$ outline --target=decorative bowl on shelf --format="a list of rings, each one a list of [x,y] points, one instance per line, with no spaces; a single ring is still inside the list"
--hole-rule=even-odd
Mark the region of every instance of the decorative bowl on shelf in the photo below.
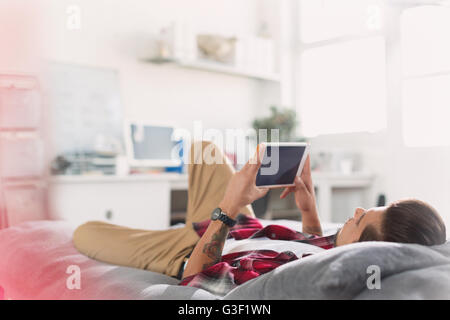
[[[232,37],[226,37],[218,35],[208,34],[198,34],[197,37],[197,46],[201,54],[207,59],[223,63],[230,63],[234,60],[236,38]]]

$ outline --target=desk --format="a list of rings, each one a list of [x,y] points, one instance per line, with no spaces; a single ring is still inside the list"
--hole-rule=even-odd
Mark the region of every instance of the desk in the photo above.
[[[123,176],[103,176],[99,175],[85,176],[55,176],[50,179],[49,188],[49,205],[51,218],[68,220],[74,225],[79,225],[87,221],[94,220],[105,221],[134,228],[151,229],[164,229],[169,227],[171,210],[170,205],[171,190],[188,190],[188,174],[168,173],[158,173]],[[369,173],[356,173],[348,174],[317,172],[313,172],[312,176],[317,192],[317,200],[321,221],[326,222],[332,221],[332,193],[334,188],[351,188],[364,189],[371,186],[374,176]]]
[[[317,190],[316,198],[321,222],[333,222],[332,209],[332,193],[333,189],[355,188],[356,189],[368,189],[372,184],[374,179],[374,175],[370,173],[363,173],[365,172],[348,174],[328,172],[312,172],[312,179]]]
[[[175,173],[161,173],[159,174],[149,174],[122,176],[93,175],[53,176],[49,182],[49,200],[50,218],[55,219],[63,219],[76,226],[88,221],[95,220],[104,221],[133,228],[150,229],[155,230],[168,228],[170,224],[170,195],[172,190],[187,189],[187,175],[182,175]]]

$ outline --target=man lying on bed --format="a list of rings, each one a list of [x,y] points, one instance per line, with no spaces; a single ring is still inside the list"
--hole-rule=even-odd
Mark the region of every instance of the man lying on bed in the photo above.
[[[191,147],[190,162],[188,169],[189,180],[188,205],[185,227],[154,231],[127,228],[98,221],[93,221],[82,225],[75,230],[73,240],[76,247],[80,252],[92,258],[110,263],[145,269],[166,274],[173,277],[182,278],[181,284],[203,288],[215,294],[224,295],[234,287],[286,263],[300,258],[290,251],[278,252],[261,248],[255,251],[237,252],[221,256],[226,239],[264,238],[303,242],[326,249],[361,241],[383,241],[407,243],[416,243],[429,246],[444,243],[446,236],[445,225],[437,212],[429,205],[421,201],[412,199],[395,202],[387,207],[378,207],[367,210],[358,207],[353,215],[335,235],[323,236],[317,210],[311,173],[309,156],[300,177],[296,178],[295,187],[286,188],[280,198],[285,198],[289,193],[293,193],[302,218],[302,233],[279,225],[262,226],[254,216],[250,204],[267,193],[267,189],[255,187],[255,179],[261,161],[249,161],[239,172],[235,172],[226,158],[214,144],[207,142],[202,142],[197,148]],[[217,219],[217,214],[211,214],[217,207],[228,216]],[[212,165],[210,161],[198,161],[208,154],[216,160]]]

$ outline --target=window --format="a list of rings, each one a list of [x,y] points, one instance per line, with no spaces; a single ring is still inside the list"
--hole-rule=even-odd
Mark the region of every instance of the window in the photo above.
[[[303,133],[307,136],[314,136],[320,134],[367,131],[371,132],[376,131],[386,126],[386,109],[385,78],[384,39],[380,37],[365,39],[326,46],[308,50],[303,54],[301,62],[301,83],[300,100],[302,125]]]
[[[407,146],[417,147],[424,146],[438,146],[449,145],[450,139],[450,74],[446,76],[439,76],[420,79],[412,79],[405,81],[403,88],[403,119],[404,139]]]
[[[406,10],[402,16],[402,25],[401,27],[402,35],[403,69],[406,76],[422,75],[446,71],[450,73],[450,8],[446,7],[420,7]]]
[[[403,104],[402,108],[403,118],[403,137],[406,145],[412,147],[443,146],[450,146],[450,85],[450,7],[435,7],[425,6],[406,10],[402,16],[402,23],[401,30],[404,79],[403,84]]]
[[[301,0],[299,8],[300,33],[297,84],[297,102],[302,131],[305,136],[353,132],[373,132],[386,128],[386,81],[385,40],[383,32],[383,8],[378,1],[362,0]]]
[[[365,33],[369,30],[379,30],[382,26],[382,14],[380,1],[372,0],[302,0],[300,4],[300,10],[299,19],[301,23],[300,29],[301,41],[308,43],[326,40],[344,36],[361,34]]]

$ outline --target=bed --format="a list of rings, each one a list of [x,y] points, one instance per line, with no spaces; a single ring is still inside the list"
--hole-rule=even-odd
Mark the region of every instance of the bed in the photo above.
[[[80,254],[73,246],[71,237],[74,228],[64,221],[34,221],[25,223],[0,231],[0,298],[11,299],[212,299],[450,299],[450,242],[435,247],[378,242],[357,243],[329,250],[321,251],[310,245],[283,241],[271,243],[272,249],[285,250],[292,250],[298,254],[311,252],[316,254],[286,264],[270,272],[248,282],[234,289],[225,296],[217,296],[198,288],[177,286],[178,280],[158,273],[99,262]],[[374,265],[379,269],[380,288],[369,289],[369,283],[373,270]],[[262,220],[264,225],[271,223],[283,224],[292,228],[301,229],[301,222],[283,220],[274,222]],[[229,245],[226,250],[248,250],[246,242]],[[326,234],[336,231],[337,225],[327,225],[324,229]]]

